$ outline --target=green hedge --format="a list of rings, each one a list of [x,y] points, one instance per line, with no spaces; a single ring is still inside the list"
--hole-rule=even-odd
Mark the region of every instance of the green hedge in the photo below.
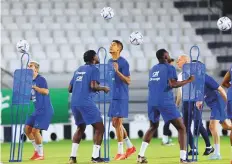
[[[69,96],[68,92],[66,88],[56,89],[58,88],[51,88],[53,89],[49,89],[49,91],[52,103],[54,110],[54,115],[52,121],[52,123],[65,123],[69,122],[68,117],[69,117],[68,110],[68,96]],[[11,124],[11,107],[2,109],[2,116],[1,114],[2,120],[2,124],[6,125],[7,124]],[[8,89],[3,89],[1,90],[3,97],[4,97],[8,95],[10,96],[10,99],[12,96],[12,90]],[[28,113],[32,113],[34,109],[32,102],[30,106],[30,112]],[[11,105],[11,99],[9,101],[5,101]],[[16,107],[12,108],[15,109]]]

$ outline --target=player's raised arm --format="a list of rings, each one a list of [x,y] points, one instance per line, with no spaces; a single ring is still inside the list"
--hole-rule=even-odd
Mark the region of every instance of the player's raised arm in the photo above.
[[[36,90],[38,92],[44,95],[48,95],[49,94],[49,90],[46,88],[41,88],[36,86],[32,86],[32,88]]]
[[[227,88],[228,88],[232,85],[230,83],[231,79],[230,81],[231,77],[229,70],[224,77],[221,85]]]
[[[131,80],[130,76],[127,76],[124,74],[128,74],[126,75],[130,74],[126,72],[129,72],[129,65],[127,62],[125,65],[122,69],[122,73],[120,72],[118,68],[119,68],[118,65],[118,63],[114,62],[113,65],[116,73],[121,80],[128,85],[130,85],[131,81]]]

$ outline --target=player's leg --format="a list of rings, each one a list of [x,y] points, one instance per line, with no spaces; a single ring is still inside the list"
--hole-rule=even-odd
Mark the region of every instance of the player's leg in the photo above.
[[[192,112],[193,108],[193,105],[190,101],[190,109],[188,109],[189,107],[189,102],[184,102],[183,105],[183,116],[184,124],[186,129],[186,133],[188,133],[187,135],[188,139],[187,137],[188,145],[189,145],[191,149],[188,153],[190,155],[192,155],[192,151],[194,151],[195,156],[197,152],[198,153],[197,151],[196,153],[196,148],[194,144],[193,135],[191,131],[191,127],[193,114]]]
[[[210,123],[209,128],[211,132],[213,138],[215,150],[213,155],[208,159],[210,159],[214,160],[215,159],[219,159],[221,158],[220,153],[220,138],[217,127],[219,123],[219,120],[210,120]]]
[[[189,162],[187,161],[186,160],[186,154],[187,156],[186,151],[186,130],[185,126],[182,121],[182,118],[179,117],[179,118],[172,120],[171,121],[171,122],[176,129],[177,129],[178,133],[178,139],[180,147],[180,161],[183,163]]]
[[[32,160],[43,160],[44,158],[44,153],[43,148],[42,137],[40,131],[43,130],[47,130],[51,121],[53,114],[54,113],[47,113],[43,115],[37,115],[35,116],[35,120],[34,125],[32,131],[33,136],[34,136],[37,149],[37,153]]]
[[[32,144],[34,148],[34,153],[31,158],[32,159],[34,158],[37,153],[37,146],[35,142],[35,138],[32,132],[32,131],[34,124],[35,120],[35,116],[29,116],[27,120],[26,119],[25,128],[24,130],[26,135],[32,143]]]
[[[163,108],[159,109],[160,112],[165,122],[170,121],[177,130],[178,132],[178,139],[180,147],[180,163],[189,163],[189,161],[185,158],[187,157],[186,152],[186,128],[181,117],[180,113],[177,108],[173,102],[174,101],[168,101],[170,102],[166,102],[166,104]]]
[[[169,128],[170,124],[170,121],[169,121],[165,123],[163,127],[163,131],[162,144],[165,145],[172,145],[171,140],[170,141],[169,137],[171,134],[171,132]]]
[[[79,111],[83,122],[87,125],[92,125],[94,129],[94,142],[92,155],[91,160],[94,163],[99,163],[104,162],[104,159],[100,158],[100,156],[99,155],[102,141],[104,132],[104,127],[103,122],[100,111],[97,107],[95,103],[89,101],[88,106],[83,106],[78,108],[78,112]]]
[[[154,134],[158,128],[159,124],[160,112],[156,109],[150,106],[148,106],[148,115],[150,122],[150,126],[146,133],[145,134],[144,138],[143,136],[143,141],[141,145],[137,160],[137,162],[143,164],[141,163],[146,163],[148,162],[145,156],[145,153],[148,146],[151,140],[154,135]]]
[[[136,152],[136,150],[135,145],[134,147],[128,136],[126,129],[123,127],[123,140],[127,148],[126,153],[126,158],[127,158],[132,155],[132,154]]]
[[[126,158],[126,155],[124,154],[123,145],[124,129],[123,124],[122,126],[123,118],[115,117],[113,117],[112,120],[112,124],[116,131],[116,133],[118,144],[118,150],[117,154],[114,159],[117,160],[121,160]]]
[[[128,116],[128,100],[113,100],[110,106],[110,115],[112,118],[112,124],[114,127],[115,128],[118,142],[118,152],[114,159],[117,160],[121,160],[126,158],[135,153],[136,149],[133,145],[128,137],[125,129],[123,125],[123,118],[127,118]],[[126,153],[124,155],[123,146],[123,140],[127,147]]]
[[[104,131],[104,127],[103,122],[99,122],[92,124],[93,127],[95,132],[94,135],[94,140],[93,138],[94,142],[92,156],[92,162],[97,163],[104,162],[104,160],[99,157],[100,150],[103,138]]]
[[[211,145],[207,130],[205,128],[203,125],[201,116],[200,111],[196,109],[194,110],[197,110],[197,117],[196,119],[198,120],[195,120],[195,127],[194,131],[195,135],[198,135],[197,138],[199,135],[200,133],[205,142],[206,147],[204,152],[203,155],[208,155],[214,152],[214,148]]]
[[[81,139],[84,133],[86,127],[86,123],[85,123],[79,108],[81,107],[72,107],[72,112],[75,122],[75,123],[77,126],[76,132],[75,132],[73,136],[71,152],[69,160],[69,164],[72,164],[77,162],[76,155],[77,157],[77,153]]]
[[[220,122],[223,129],[226,130],[231,130],[232,129],[232,125],[230,120],[229,119],[225,119],[225,120]]]
[[[86,128],[86,125],[83,123],[82,123],[78,125],[76,131],[73,136],[72,145],[70,157],[69,164],[71,164],[76,163],[76,159],[77,153],[79,146],[81,140],[83,135]]]
[[[31,160],[42,160],[44,159],[43,146],[42,141],[42,137],[40,131],[40,129],[39,128],[35,128],[35,126],[32,130],[32,133],[35,139],[36,147],[37,145],[37,155]]]

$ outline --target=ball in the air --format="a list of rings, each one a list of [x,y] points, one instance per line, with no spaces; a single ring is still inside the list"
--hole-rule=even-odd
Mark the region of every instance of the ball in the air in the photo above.
[[[131,44],[135,45],[139,45],[143,43],[143,36],[140,32],[136,31],[132,33],[131,32],[130,39],[129,37]]]
[[[29,50],[29,43],[25,40],[22,40],[18,41],[18,42],[16,46],[17,51],[21,53],[26,52],[30,51]]]
[[[223,17],[219,18],[217,22],[217,27],[218,25],[219,30],[223,31],[227,31],[227,30],[231,29],[231,20],[227,17]]]
[[[104,7],[101,11],[101,13],[100,13],[102,17],[106,20],[108,20],[114,17],[114,12],[112,8],[110,7]]]

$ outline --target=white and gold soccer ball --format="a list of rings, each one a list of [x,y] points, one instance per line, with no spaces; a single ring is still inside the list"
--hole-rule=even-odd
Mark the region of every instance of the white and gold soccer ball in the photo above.
[[[219,18],[217,22],[217,27],[218,25],[219,30],[223,31],[227,31],[227,30],[231,29],[231,20],[227,17],[223,17]]]
[[[17,51],[21,53],[28,52],[29,50],[29,43],[25,40],[19,40],[16,46]]]
[[[101,11],[101,13],[100,13],[102,17],[106,20],[112,19],[114,16],[114,12],[112,8],[110,7],[104,7]]]
[[[139,45],[143,43],[143,36],[140,32],[136,31],[132,33],[131,32],[130,38],[129,36],[130,42],[131,44],[135,45]]]

